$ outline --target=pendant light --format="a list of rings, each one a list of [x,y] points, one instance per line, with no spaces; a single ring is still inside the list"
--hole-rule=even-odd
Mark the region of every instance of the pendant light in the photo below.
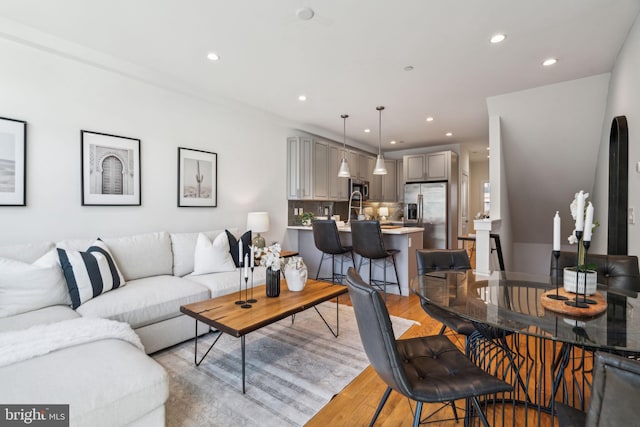
[[[387,175],[387,170],[386,170],[384,158],[381,152],[381,114],[385,107],[383,106],[379,106],[375,108],[379,113],[379,150],[374,170],[373,171],[373,175]]]
[[[343,120],[343,154],[340,165],[338,173],[338,177],[350,178],[351,176],[348,163],[346,157],[346,120],[349,116],[345,114],[340,116]]]

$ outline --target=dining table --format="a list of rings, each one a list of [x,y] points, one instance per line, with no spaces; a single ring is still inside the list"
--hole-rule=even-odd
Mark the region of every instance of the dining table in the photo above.
[[[497,398],[504,404],[513,404],[512,410],[493,417],[512,417],[512,424],[516,426],[516,417],[522,417],[522,411],[534,410],[537,414],[518,421],[518,425],[549,425],[554,423],[554,409],[557,401],[584,410],[588,402],[592,377],[593,352],[598,351],[613,352],[636,358],[640,355],[640,300],[635,292],[607,288],[606,284],[598,284],[597,294],[587,298],[597,298],[599,306],[597,310],[591,307],[583,311],[557,301],[550,304],[549,295],[564,294],[581,301],[586,295],[568,293],[562,290],[562,278],[514,272],[497,271],[489,275],[477,275],[471,270],[442,270],[414,276],[410,285],[411,291],[427,302],[472,322],[477,330],[466,339],[465,352],[478,366],[514,384],[514,392]]]

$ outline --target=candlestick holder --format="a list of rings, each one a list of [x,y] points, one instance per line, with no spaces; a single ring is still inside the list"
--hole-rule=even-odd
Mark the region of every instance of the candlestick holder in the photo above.
[[[585,254],[584,259],[584,266],[585,270],[584,277],[585,280],[583,292],[583,300],[586,304],[590,304],[592,305],[597,303],[595,300],[587,298],[587,283],[586,270],[587,260],[588,250],[590,246],[590,241],[583,241],[584,253]]]
[[[568,298],[559,294],[560,273],[559,265],[559,261],[560,251],[553,250],[555,251],[551,252],[553,253],[553,257],[555,258],[556,276],[556,284],[555,282],[556,291],[555,295],[553,294],[547,294],[546,297],[552,299],[557,300],[564,301],[568,300]]]
[[[247,297],[248,289],[247,291],[248,282],[248,278],[246,275],[244,279],[245,283],[245,301],[239,306],[242,307],[240,308],[247,309],[252,307],[252,305],[248,303]]]
[[[236,301],[235,302],[236,305],[241,305],[246,303],[246,301],[244,300],[242,300],[242,263],[240,263],[239,274],[239,289],[238,300]]]
[[[254,281],[254,268],[252,265],[251,270],[251,281],[252,285],[251,290],[250,299],[247,299],[247,302],[250,303],[257,303],[257,299],[255,299],[253,295]]]
[[[565,302],[566,305],[578,308],[587,308],[589,307],[587,303],[579,300],[579,296],[578,287],[579,283],[580,263],[580,243],[582,239],[583,235],[583,231],[576,231],[575,234],[578,241],[577,261],[576,266],[576,288],[575,299],[566,301]],[[586,291],[586,277],[585,279],[585,293]]]

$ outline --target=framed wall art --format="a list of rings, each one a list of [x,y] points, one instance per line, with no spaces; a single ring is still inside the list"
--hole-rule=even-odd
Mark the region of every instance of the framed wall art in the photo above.
[[[178,207],[217,207],[217,154],[205,151],[179,147],[178,150]]]
[[[81,134],[82,184],[82,206],[121,206],[126,205],[141,206],[140,139],[131,138],[83,130]]]
[[[24,121],[0,117],[0,206],[26,206],[26,122]]]

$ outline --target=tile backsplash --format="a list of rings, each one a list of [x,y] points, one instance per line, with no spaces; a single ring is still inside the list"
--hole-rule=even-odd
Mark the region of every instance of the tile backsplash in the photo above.
[[[312,212],[316,216],[325,216],[330,217],[333,215],[339,215],[342,220],[347,220],[348,212],[348,202],[320,201],[308,201],[288,200],[288,225],[292,226],[301,225],[300,215],[304,212]],[[403,215],[403,203],[377,202],[364,202],[363,209],[366,219],[380,219],[378,209],[383,206],[388,208],[389,212],[388,221],[402,221]],[[356,211],[352,209],[352,219],[356,219]]]

